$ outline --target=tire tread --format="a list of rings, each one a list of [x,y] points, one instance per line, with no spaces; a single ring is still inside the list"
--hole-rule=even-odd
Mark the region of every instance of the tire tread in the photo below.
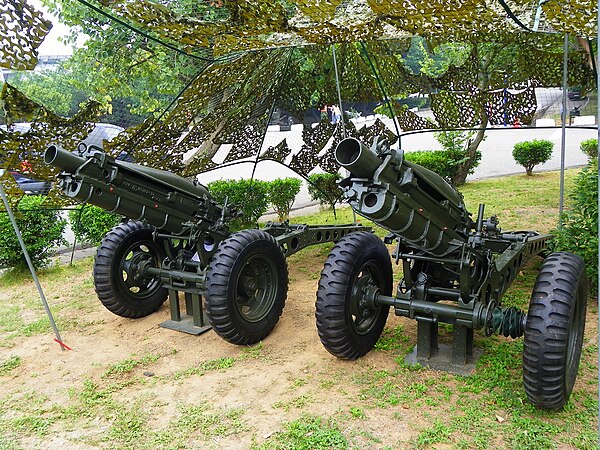
[[[574,375],[568,373],[567,350],[571,333],[576,332],[575,362],[571,370],[576,372],[579,362],[583,329],[571,331],[576,305],[585,322],[585,315],[587,287],[583,260],[579,256],[566,252],[556,252],[548,256],[544,262],[534,285],[525,330],[523,360],[523,379],[525,390],[530,401],[541,409],[556,410],[562,408],[568,400],[573,387]]]

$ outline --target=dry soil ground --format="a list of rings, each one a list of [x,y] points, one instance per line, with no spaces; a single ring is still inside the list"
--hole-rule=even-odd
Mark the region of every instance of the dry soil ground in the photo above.
[[[32,281],[3,279],[0,289],[0,383],[0,448],[86,449],[97,448],[385,448],[596,448],[597,309],[590,307],[582,364],[572,400],[563,413],[540,413],[528,404],[521,384],[520,341],[478,337],[477,344],[486,354],[473,377],[465,378],[431,370],[407,367],[401,359],[416,342],[414,322],[390,315],[379,349],[354,362],[337,360],[320,343],[315,326],[314,305],[319,273],[330,246],[310,248],[289,259],[290,285],[285,310],[273,333],[258,346],[247,348],[230,345],[212,331],[197,337],[157,326],[170,317],[167,302],[158,313],[139,320],[122,319],[107,311],[96,298],[91,278],[91,259],[76,262],[75,267],[55,269],[41,276],[44,287],[69,351],[61,351],[54,341]],[[531,281],[535,271],[528,267],[524,276]]]

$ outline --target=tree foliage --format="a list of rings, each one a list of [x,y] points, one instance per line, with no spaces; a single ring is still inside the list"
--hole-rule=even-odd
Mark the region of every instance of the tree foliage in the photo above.
[[[553,251],[567,251],[578,254],[584,259],[588,278],[592,287],[597,291],[598,269],[598,162],[595,158],[581,172],[576,178],[573,191],[570,195],[571,203],[570,207],[561,218],[562,224],[554,232]]]
[[[308,176],[308,187],[309,193],[312,199],[319,202],[320,205],[330,205],[336,218],[336,214],[335,205],[341,202],[344,196],[343,192],[338,185],[338,181],[343,177],[338,173],[316,173]]]
[[[75,114],[79,108],[79,105],[84,103],[88,97],[86,93],[76,88],[72,83],[71,75],[61,70],[45,70],[37,72],[22,72],[17,74],[11,78],[10,82],[28,97],[43,105],[55,113],[61,116],[71,116]]]
[[[299,193],[302,182],[299,178],[288,177],[283,179],[278,178],[268,183],[268,198],[269,202],[273,207],[278,216],[278,220],[282,222],[288,219],[293,204],[298,193]]]
[[[82,46],[75,48],[72,56],[61,63],[58,69],[39,74],[18,75],[14,84],[27,95],[61,115],[71,115],[87,97],[100,102],[106,113],[102,120],[125,127],[141,122],[148,115],[160,115],[181,90],[206,64],[200,59],[176,53],[123,26],[117,25],[104,16],[93,11],[75,0],[43,0],[51,12],[60,14],[61,22],[71,27],[72,32],[62,38],[65,43],[83,42]],[[183,9],[192,7],[187,2],[180,1]]]
[[[443,43],[432,49],[431,50],[428,43],[423,37],[417,36],[412,38],[411,46],[402,59],[403,65],[408,68],[415,74],[424,74],[433,77],[438,77],[447,72],[450,67],[455,66],[461,66],[466,60],[469,55],[470,49],[469,45],[462,43],[452,43],[454,42]]]

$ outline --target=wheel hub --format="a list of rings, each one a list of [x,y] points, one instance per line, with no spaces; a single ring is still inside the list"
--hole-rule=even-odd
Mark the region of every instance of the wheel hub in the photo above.
[[[136,283],[142,284],[154,277],[145,270],[146,267],[150,267],[154,266],[153,262],[153,258],[151,254],[144,252],[136,252],[129,261],[126,271],[131,279]]]
[[[373,286],[372,280],[370,276],[365,276],[358,278],[354,286],[352,297],[358,303],[359,310],[363,311],[368,312],[369,309],[372,309],[373,304],[370,300],[371,295],[368,295],[371,290]]]
[[[247,295],[251,296],[255,294],[259,287],[256,280],[255,279],[250,277],[246,277],[244,281],[244,289]]]
[[[251,322],[260,321],[270,310],[273,302],[276,283],[275,280],[275,271],[268,261],[260,257],[256,257],[247,261],[242,271],[238,284],[237,293],[237,304],[238,310],[247,321]]]
[[[375,284],[371,274],[367,271],[363,271],[361,275],[357,277],[352,289],[351,302],[354,306],[351,312],[352,320],[354,329],[360,334],[368,332],[371,328],[377,315],[377,308],[374,301],[375,295],[379,292],[379,288]]]

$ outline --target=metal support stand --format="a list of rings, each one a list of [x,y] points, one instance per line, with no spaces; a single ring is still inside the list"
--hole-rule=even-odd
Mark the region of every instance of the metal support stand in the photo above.
[[[418,343],[416,348],[417,350],[417,359],[421,359],[428,360],[432,358],[437,354],[439,349],[438,338],[438,323],[427,322],[423,321],[418,321],[417,326],[417,337]]]
[[[169,304],[171,316],[171,320],[158,324],[162,327],[195,335],[199,335],[210,330],[211,326],[208,321],[206,314],[202,307],[201,297],[198,293],[185,292],[185,302],[186,314],[182,315],[179,302],[179,291],[169,287]]]
[[[473,354],[473,329],[468,327],[455,325],[454,328],[454,337],[452,357],[452,365],[464,365],[468,363]]]
[[[452,345],[438,343],[438,322],[418,321],[417,328],[417,344],[411,353],[405,358],[405,362],[409,364],[418,364],[435,370],[439,370],[464,376],[468,376],[474,371],[476,363],[482,353],[481,351],[474,349],[473,343],[474,335],[474,330],[465,326],[454,325],[453,341]]]

